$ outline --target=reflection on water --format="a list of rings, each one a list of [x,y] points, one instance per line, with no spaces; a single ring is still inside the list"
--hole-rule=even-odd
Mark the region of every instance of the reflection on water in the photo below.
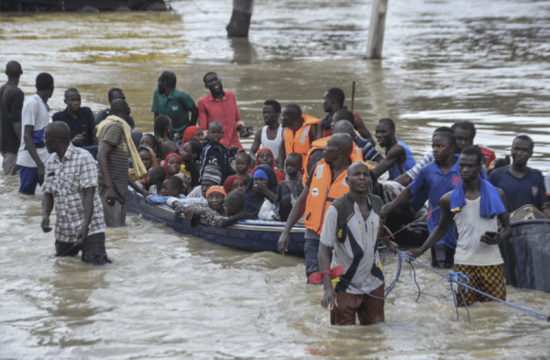
[[[542,2],[490,0],[481,3],[472,0],[417,2],[399,0],[390,2],[383,61],[364,61],[371,1],[257,1],[249,39],[227,39],[225,29],[231,13],[231,2],[173,1],[175,13],[47,14],[19,17],[0,17],[0,64],[17,58],[25,70],[20,84],[27,95],[34,93],[34,77],[43,70],[53,73],[57,89],[49,103],[54,111],[64,109],[63,90],[74,86],[81,90],[84,105],[97,111],[107,106],[107,92],[113,85],[124,89],[139,130],[152,131],[151,99],[158,75],[165,67],[176,71],[179,87],[189,92],[196,101],[207,93],[201,78],[208,71],[218,71],[226,89],[235,92],[244,121],[257,129],[262,125],[261,106],[266,99],[278,99],[282,104],[299,103],[305,113],[323,117],[322,96],[329,87],[341,87],[350,97],[352,80],[357,84],[355,108],[372,132],[377,119],[389,116],[397,121],[398,137],[408,143],[418,157],[430,147],[426,141],[435,127],[465,120],[474,121],[478,128],[477,142],[492,146],[500,157],[508,152],[513,137],[520,132],[529,133],[537,143],[532,165],[546,171],[550,165],[550,88],[548,63],[550,26],[550,9]],[[196,238],[184,237],[130,214],[127,228],[107,231],[107,250],[114,263],[104,267],[87,267],[78,259],[52,259],[54,235],[40,232],[41,198],[17,195],[17,179],[0,177],[0,247],[4,256],[0,258],[1,358],[238,358],[301,358],[326,351],[339,358],[445,358],[466,357],[489,358],[548,358],[548,325],[504,305],[488,304],[471,306],[472,323],[467,323],[465,310],[457,322],[447,284],[438,284],[415,303],[413,298],[388,301],[386,308],[387,323],[369,327],[339,328],[329,326],[329,313],[321,308],[322,288],[304,285],[304,260],[270,253],[250,253],[217,246]],[[550,295],[508,288],[509,301],[546,314],[550,313]],[[415,290],[405,269],[393,295],[400,296]],[[438,279],[434,274],[418,268],[419,283],[423,288]],[[397,265],[390,259],[383,265],[388,281],[393,280]]]

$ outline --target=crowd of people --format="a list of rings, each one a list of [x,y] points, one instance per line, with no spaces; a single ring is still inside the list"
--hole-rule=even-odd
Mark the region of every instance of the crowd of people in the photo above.
[[[303,113],[298,104],[283,106],[276,100],[266,100],[262,108],[265,126],[257,131],[248,153],[238,139],[254,135],[241,119],[235,95],[225,90],[217,73],[209,72],[203,78],[208,94],[196,103],[189,94],[177,88],[177,76],[169,69],[160,73],[152,101],[154,132],[144,134],[137,130],[123,91],[113,87],[108,93],[109,108],[94,115],[91,109],[83,106],[79,91],[73,87],[64,92],[65,110],[54,114],[50,120],[48,102],[54,92],[54,78],[46,72],[36,76],[36,94],[26,101],[18,85],[23,72],[19,62],[11,61],[6,66],[7,81],[0,89],[1,127],[1,147],[4,174],[20,176],[19,193],[33,195],[39,183],[44,194],[42,228],[45,232],[52,231],[49,219],[55,205],[55,244],[57,256],[75,256],[82,250],[82,260],[96,265],[109,262],[105,248],[105,228],[125,225],[127,192],[131,190],[142,195],[148,204],[170,206],[193,226],[202,223],[223,228],[245,218],[286,222],[278,243],[280,254],[285,254],[294,224],[303,223],[306,229],[304,250],[307,276],[329,270],[330,266],[342,265],[346,270],[334,289],[329,274],[323,275],[325,294],[322,304],[331,307],[331,324],[355,324],[356,313],[362,325],[384,321],[384,300],[368,297],[364,293],[384,297],[384,279],[378,256],[378,238],[392,251],[397,247],[388,235],[393,228],[426,217],[430,235],[422,247],[410,253],[418,257],[430,248],[433,267],[454,268],[470,275],[470,284],[498,298],[505,299],[503,260],[497,245],[511,235],[510,214],[526,205],[550,218],[549,182],[541,172],[526,166],[536,145],[528,135],[519,135],[513,140],[510,156],[498,159],[492,150],[475,143],[476,127],[469,121],[435,129],[431,141],[432,149],[417,162],[408,146],[398,138],[394,121],[387,118],[377,121],[373,137],[360,117],[346,108],[344,91],[333,87],[324,94],[323,110],[328,114],[321,119]],[[490,299],[471,295],[466,297],[466,304]],[[385,151],[383,155],[377,151],[376,144]]]

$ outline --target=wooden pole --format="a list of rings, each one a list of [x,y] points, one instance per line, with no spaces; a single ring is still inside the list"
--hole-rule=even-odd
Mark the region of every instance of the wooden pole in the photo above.
[[[369,33],[367,48],[367,59],[381,59],[382,55],[383,44],[385,28],[385,24],[388,5],[388,0],[373,0],[373,4],[370,22]]]
[[[253,13],[254,0],[233,0],[233,10],[231,18],[229,23],[226,27],[228,37],[236,37],[247,38],[248,36],[252,13]]]
[[[352,90],[351,105],[350,110],[353,114],[354,106],[355,90],[355,81],[353,81],[352,86]]]

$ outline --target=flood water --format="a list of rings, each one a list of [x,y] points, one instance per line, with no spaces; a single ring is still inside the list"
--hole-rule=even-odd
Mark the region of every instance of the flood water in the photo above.
[[[550,165],[550,5],[545,1],[493,0],[390,1],[382,61],[364,61],[372,1],[314,0],[299,2],[286,0],[256,1],[249,39],[227,40],[225,28],[231,13],[231,1],[173,1],[174,13],[44,14],[29,16],[0,16],[0,65],[16,58],[25,70],[20,85],[28,97],[34,93],[34,79],[39,72],[48,71],[55,77],[56,92],[49,102],[53,112],[64,109],[63,92],[71,86],[80,89],[84,104],[96,112],[107,106],[107,91],[114,86],[124,89],[138,129],[152,132],[151,102],[157,75],[164,69],[173,69],[178,77],[178,87],[188,91],[196,101],[207,93],[201,78],[208,71],[218,71],[226,89],[235,92],[244,122],[257,129],[262,125],[261,106],[267,98],[300,105],[305,113],[322,117],[322,95],[329,87],[342,87],[350,103],[351,81],[357,81],[355,109],[372,132],[377,119],[391,116],[397,123],[397,137],[407,143],[418,158],[428,150],[431,133],[437,127],[468,119],[478,126],[476,142],[490,147],[500,156],[508,154],[514,135],[527,132],[537,143],[530,165],[546,173]],[[386,302],[386,323],[368,327],[329,327],[329,312],[321,307],[322,287],[305,286],[304,260],[271,253],[249,253],[214,245],[197,238],[183,236],[129,214],[127,228],[107,230],[107,250],[114,263],[103,267],[86,266],[78,258],[54,259],[54,235],[40,232],[41,196],[25,197],[17,193],[18,179],[0,176],[0,292],[0,359],[61,359],[298,358],[324,356],[342,359],[371,358],[422,359],[459,358],[550,358],[550,325],[499,303],[480,304],[470,307],[471,323],[467,322],[465,309],[456,317],[448,282],[435,285],[416,302],[414,297]],[[550,315],[550,294],[507,287],[509,302]],[[406,266],[392,295],[399,296],[413,291]],[[420,287],[428,286],[439,278],[435,274],[418,267]],[[396,265],[392,259],[383,265],[388,284],[395,277]],[[429,254],[420,259],[429,263]]]

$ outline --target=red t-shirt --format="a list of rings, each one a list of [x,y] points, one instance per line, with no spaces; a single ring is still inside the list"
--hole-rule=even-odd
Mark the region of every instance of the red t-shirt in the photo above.
[[[214,99],[212,95],[210,94],[202,98],[198,102],[198,109],[199,113],[198,126],[206,133],[208,129],[208,124],[213,121],[218,121],[222,122],[224,134],[220,142],[228,148],[232,146],[237,146],[239,151],[243,150],[242,144],[240,142],[237,132],[237,127],[242,123],[240,113],[236,103],[236,99],[233,93],[229,91],[224,91],[224,98],[221,100]]]
[[[496,158],[496,157],[495,153],[491,150],[485,147],[481,146],[479,146],[480,149],[485,158],[487,166],[489,166]]]

